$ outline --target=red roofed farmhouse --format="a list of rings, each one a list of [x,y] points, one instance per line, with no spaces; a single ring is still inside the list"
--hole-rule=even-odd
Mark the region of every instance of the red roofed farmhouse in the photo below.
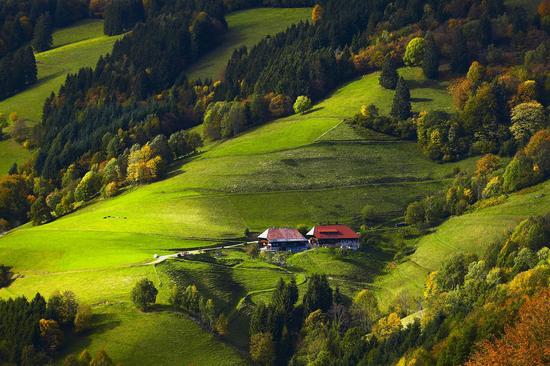
[[[308,245],[308,241],[298,230],[290,228],[269,228],[258,236],[258,243],[261,250],[272,251],[288,251],[297,252],[307,250]]]
[[[335,225],[321,225],[313,227],[306,235],[310,240],[311,247],[335,247],[356,250],[359,248],[359,237],[349,226],[337,224]]]

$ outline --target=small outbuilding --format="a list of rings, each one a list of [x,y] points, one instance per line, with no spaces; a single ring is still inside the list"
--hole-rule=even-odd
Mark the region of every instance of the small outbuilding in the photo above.
[[[336,224],[334,225],[319,225],[312,228],[306,235],[309,239],[310,247],[331,247],[355,250],[359,250],[359,235],[350,228],[348,225]]]
[[[258,236],[258,243],[260,250],[269,251],[285,251],[300,252],[308,249],[308,241],[298,230],[290,228],[269,228]]]

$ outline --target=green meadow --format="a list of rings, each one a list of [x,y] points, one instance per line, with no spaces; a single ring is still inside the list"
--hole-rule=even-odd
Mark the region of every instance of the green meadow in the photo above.
[[[52,92],[56,92],[63,83],[68,73],[76,73],[81,67],[94,67],[99,57],[110,52],[114,43],[120,37],[111,37],[103,35],[103,20],[85,20],[74,25],[54,32],[53,37],[53,49],[35,54],[38,71],[38,82],[22,92],[0,102],[0,111],[6,115],[12,112],[17,112],[20,117],[28,121],[30,125],[36,124],[41,118],[43,104],[45,100]]]
[[[429,272],[437,270],[444,261],[459,253],[469,253],[479,255],[483,255],[488,245],[498,240],[502,240],[518,223],[530,216],[547,214],[550,206],[550,181],[537,186],[529,188],[509,196],[504,203],[492,207],[482,208],[460,216],[453,217],[438,227],[431,233],[422,237],[415,243],[416,252],[400,263],[390,263],[386,269],[386,273],[376,279],[372,287],[377,293],[382,304],[387,305],[401,292],[406,292],[413,296],[422,296],[425,279]]]
[[[311,15],[311,8],[258,8],[230,13],[226,17],[229,28],[228,32],[223,38],[220,46],[205,55],[202,60],[190,69],[186,75],[191,79],[219,79],[223,73],[228,61],[231,57],[234,50],[244,46],[250,47],[261,41],[265,36],[272,35],[283,31],[292,24],[310,19]]]
[[[208,144],[202,153],[190,160],[173,164],[168,180],[133,188],[112,199],[97,201],[72,214],[40,227],[25,226],[11,232],[0,240],[0,258],[20,276],[9,288],[0,290],[0,296],[33,295],[37,290],[46,295],[57,289],[74,291],[81,300],[94,305],[96,313],[94,328],[85,339],[78,338],[70,344],[69,351],[77,351],[85,347],[95,350],[104,348],[117,360],[131,365],[136,360],[151,364],[157,359],[151,347],[139,347],[140,339],[158,337],[158,346],[171,355],[163,359],[163,364],[210,364],[219,360],[223,364],[238,364],[244,362],[237,350],[247,350],[242,312],[235,311],[239,304],[269,300],[270,294],[278,279],[295,276],[302,291],[308,274],[323,271],[349,296],[373,281],[376,274],[383,270],[379,253],[368,253],[353,257],[342,257],[331,251],[316,251],[291,257],[286,269],[248,258],[242,251],[232,250],[227,255],[240,263],[233,265],[196,261],[169,261],[155,267],[143,265],[153,260],[153,254],[165,254],[177,249],[204,247],[242,236],[245,227],[257,232],[269,226],[292,226],[332,221],[360,224],[360,210],[367,205],[376,207],[389,218],[400,218],[407,203],[443,188],[448,182],[455,168],[472,169],[474,159],[451,164],[437,164],[424,158],[415,143],[395,140],[379,134],[359,135],[341,120],[356,113],[362,104],[375,103],[386,114],[389,110],[393,93],[378,86],[378,73],[373,73],[344,85],[306,115],[290,116],[258,127],[230,140]],[[213,298],[217,304],[231,315],[230,345],[216,339],[186,318],[173,313],[167,306],[168,295],[174,285],[184,286],[194,282],[204,295]],[[411,82],[415,111],[450,106],[445,84],[432,84],[425,82],[418,68],[401,69],[402,75]],[[152,313],[142,314],[133,310],[128,297],[133,283],[141,277],[149,277],[160,289],[159,307]]]

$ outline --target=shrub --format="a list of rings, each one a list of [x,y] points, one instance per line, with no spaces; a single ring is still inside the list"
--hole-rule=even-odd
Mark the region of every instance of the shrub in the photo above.
[[[421,65],[423,60],[426,44],[424,38],[418,37],[414,37],[408,44],[406,48],[405,53],[403,60],[406,65],[411,66],[417,66]]]
[[[294,104],[293,108],[296,114],[297,113],[304,114],[311,109],[312,105],[312,102],[310,98],[306,96],[298,96]]]
[[[147,279],[142,279],[136,283],[132,291],[132,300],[135,305],[142,311],[146,311],[155,303],[158,291],[151,280]]]

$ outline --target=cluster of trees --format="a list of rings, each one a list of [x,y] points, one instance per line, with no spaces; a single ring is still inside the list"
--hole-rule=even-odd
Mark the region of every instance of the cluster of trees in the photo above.
[[[475,171],[471,174],[459,173],[449,188],[445,191],[428,197],[420,201],[411,203],[407,208],[405,215],[406,223],[424,227],[435,226],[450,215],[460,215],[473,205],[489,205],[497,203],[504,199],[505,195],[541,182],[550,178],[550,130],[546,129],[536,133],[524,148],[520,150],[508,164],[504,164],[498,156],[492,154],[488,154],[480,158],[477,162]]]
[[[228,11],[233,11],[257,7],[282,7],[286,8],[297,7],[310,7],[316,4],[316,0],[223,0],[224,8]]]
[[[375,105],[371,104],[370,105],[362,106],[360,113],[351,119],[345,121],[354,128],[366,128],[393,136],[399,137],[400,139],[411,140],[416,140],[416,127],[413,123],[412,119],[401,119],[390,116],[381,115],[378,108]]]
[[[120,34],[131,29],[136,24],[144,20],[145,16],[145,11],[142,0],[114,0],[104,8],[104,33],[111,36]]]
[[[306,96],[299,96],[293,104],[291,99],[284,95],[271,93],[265,96],[261,96],[256,94],[243,101],[226,101],[214,102],[209,105],[204,115],[203,128],[205,139],[215,140],[232,137],[255,125],[260,124],[270,119],[286,116],[293,112],[303,114],[310,110],[312,106],[312,102],[310,98]]]
[[[308,280],[308,285],[301,304],[297,305],[299,295],[297,286],[294,280],[287,283],[280,279],[272,296],[270,304],[259,303],[255,308],[251,316],[250,327],[250,354],[253,361],[263,365],[286,364],[290,361],[297,346],[300,342],[300,330],[305,319],[310,314],[317,311],[328,312],[340,298],[338,291],[334,292],[330,286],[326,276],[314,274]]]
[[[550,339],[547,314],[549,310],[547,280],[550,273],[550,216],[529,218],[519,224],[507,239],[489,245],[485,255],[479,258],[474,255],[459,255],[444,262],[438,271],[430,273],[426,281],[422,302],[423,310],[421,317],[405,327],[400,318],[415,310],[401,298],[396,297],[386,313],[381,311],[375,294],[369,290],[361,290],[350,300],[333,291],[322,276],[312,277],[301,305],[295,305],[298,296],[294,283],[279,282],[270,305],[258,304],[252,315],[250,353],[253,360],[262,365],[274,365],[288,362],[292,365],[386,365],[393,364],[401,366],[424,365],[450,366],[455,365],[499,365],[516,364],[518,360],[525,360],[526,364],[545,364],[545,346]]]
[[[35,365],[45,365],[50,363],[52,357],[57,355],[63,345],[65,337],[71,332],[79,333],[87,329],[90,325],[92,314],[89,306],[79,304],[72,292],[66,291],[62,293],[56,292],[47,300],[38,293],[31,301],[23,297],[5,300],[0,300],[0,347],[0,362],[4,364]]]
[[[88,16],[88,0],[22,0],[20,1],[3,1],[0,5],[0,100],[13,95],[36,82],[37,78],[36,62],[32,51],[43,51],[51,48],[53,26],[62,27]],[[29,42],[33,48],[26,46]]]
[[[69,75],[58,95],[53,95],[45,102],[42,122],[37,128],[41,134],[40,142],[41,147],[35,163],[36,172],[48,178],[55,178],[61,169],[66,169],[70,164],[99,152],[106,152],[101,149],[104,136],[117,134],[119,130],[135,132],[124,148],[136,143],[144,144],[148,135],[150,139],[160,132],[166,135],[192,127],[200,122],[206,107],[214,97],[215,90],[214,86],[189,83],[182,74],[186,67],[215,44],[227,28],[223,15],[205,13],[204,9],[220,2],[212,0],[197,2],[188,1],[176,2],[175,6],[182,3],[183,10],[176,12],[171,16],[162,13],[140,24],[114,46],[112,55],[100,59],[95,69],[82,69],[75,75]],[[157,114],[159,121],[152,125],[147,116]]]
[[[17,50],[33,39],[38,24],[41,16],[48,14],[53,18],[52,23],[58,27],[62,27],[88,16],[88,0],[19,0],[17,1],[2,1],[0,4],[0,58]]]
[[[33,192],[37,195],[30,208],[29,217],[36,226],[71,212],[83,203],[91,200],[100,195],[106,198],[116,196],[125,185],[136,185],[153,182],[164,177],[168,166],[174,159],[184,157],[195,152],[203,143],[198,133],[183,131],[178,131],[167,138],[163,135],[158,135],[143,145],[135,144],[130,148],[126,148],[119,156],[113,155],[117,152],[116,144],[120,142],[121,137],[118,135],[106,140],[107,150],[111,152],[105,157],[100,152],[91,157],[91,169],[82,175],[82,166],[78,164],[72,164],[62,173],[60,188],[43,179],[38,179],[42,184],[42,190]]]
[[[63,361],[62,365],[65,366],[115,366],[115,363],[105,350],[100,350],[92,357],[90,353],[86,348],[82,352],[77,355],[72,354],[67,356]],[[122,364],[116,363],[117,366],[119,366]]]
[[[28,47],[23,47],[13,53],[9,53],[0,59],[0,100],[15,94],[30,85],[34,84],[37,80],[37,69],[35,57],[32,48]]]
[[[175,310],[185,312],[191,316],[205,328],[221,336],[225,336],[227,334],[229,325],[228,319],[225,314],[217,309],[213,299],[208,299],[201,295],[197,288],[193,283],[184,289],[177,287],[174,288],[170,301]]]

